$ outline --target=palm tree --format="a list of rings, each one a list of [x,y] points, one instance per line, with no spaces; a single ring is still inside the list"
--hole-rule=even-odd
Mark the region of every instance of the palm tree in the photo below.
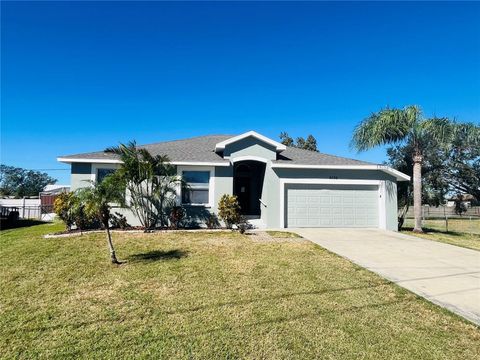
[[[96,182],[91,182],[91,186],[78,189],[77,194],[79,201],[83,206],[86,214],[98,219],[105,229],[107,237],[107,242],[110,254],[111,262],[114,264],[120,264],[116,257],[115,250],[112,241],[110,230],[110,223],[111,203],[123,203],[124,194],[123,189],[115,175],[115,174],[106,177],[100,183]]]
[[[122,165],[118,170],[118,174],[124,183],[129,197],[129,201],[127,205],[139,219],[146,232],[147,230],[155,228],[159,221],[161,226],[165,226],[168,218],[167,210],[175,205],[175,197],[179,186],[183,185],[183,181],[177,174],[175,166],[171,165],[167,156],[158,155],[154,156],[146,149],[137,147],[136,143],[133,141],[127,144],[121,144],[117,147],[112,147],[105,150],[107,152],[113,153],[119,156],[122,161]]]
[[[414,232],[423,232],[422,227],[422,215],[421,211],[422,203],[422,174],[423,150],[427,144],[435,143],[439,146],[446,146],[450,143],[454,124],[446,118],[435,118],[427,119],[423,118],[420,107],[415,106],[408,106],[402,109],[393,109],[387,108],[374,113],[357,125],[353,133],[352,146],[359,151],[364,151],[378,146],[392,144],[409,144],[412,148],[414,213],[415,221]]]

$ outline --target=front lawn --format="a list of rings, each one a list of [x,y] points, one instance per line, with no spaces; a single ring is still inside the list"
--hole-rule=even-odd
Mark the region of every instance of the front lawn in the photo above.
[[[307,241],[287,239],[280,241],[255,241],[249,236],[228,232],[203,233],[113,234],[119,259],[129,261],[120,267],[110,265],[103,234],[91,234],[67,238],[43,239],[41,234],[61,230],[56,224],[0,232],[0,357],[5,358],[191,358],[211,359],[240,358],[309,359],[477,359],[480,352],[480,329],[462,319]]]
[[[430,240],[442,242],[476,250],[480,250],[480,219],[467,219],[448,219],[448,233],[446,230],[445,220],[426,220],[423,222],[424,226],[424,233],[420,234],[414,233],[411,231],[413,226],[413,220],[407,219],[405,229],[401,231],[409,235],[418,236]]]

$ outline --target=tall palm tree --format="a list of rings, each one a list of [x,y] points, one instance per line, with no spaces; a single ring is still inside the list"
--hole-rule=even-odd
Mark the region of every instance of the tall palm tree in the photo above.
[[[111,203],[123,203],[124,195],[123,189],[115,175],[115,174],[105,177],[100,183],[96,182],[91,182],[91,186],[78,189],[77,194],[80,203],[84,206],[84,210],[86,214],[97,218],[101,223],[106,231],[108,248],[110,253],[111,262],[114,264],[121,264],[117,259],[110,232],[110,225]]]
[[[422,203],[422,174],[423,150],[427,144],[434,142],[439,146],[447,146],[451,140],[454,124],[446,118],[437,118],[425,119],[422,115],[420,107],[414,105],[399,109],[394,109],[386,108],[372,114],[357,125],[353,133],[352,146],[359,151],[364,151],[378,146],[392,144],[409,144],[412,148],[414,213],[415,221],[414,232],[423,232],[422,227],[422,215],[421,211]]]

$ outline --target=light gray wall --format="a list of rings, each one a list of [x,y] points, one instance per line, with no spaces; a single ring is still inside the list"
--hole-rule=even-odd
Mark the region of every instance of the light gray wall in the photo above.
[[[268,160],[276,160],[276,152],[275,147],[262,141],[250,136],[231,144],[227,145],[224,151],[224,156],[228,156],[231,158],[243,156],[255,156],[264,158]]]
[[[200,206],[185,206],[187,221],[192,224],[197,223],[201,224],[205,222],[208,217],[212,212],[217,213],[217,208],[220,197],[224,194],[233,194],[233,166],[228,167],[215,167],[213,176],[215,177],[214,198],[214,203],[212,208]],[[88,186],[90,181],[95,177],[98,168],[118,168],[118,164],[108,164],[72,163],[71,170],[71,190],[74,191],[79,188]],[[140,226],[140,223],[131,210],[114,206],[113,212],[117,212],[125,216],[129,224],[133,226]],[[203,166],[199,166],[197,170],[202,170]]]
[[[382,171],[376,170],[301,169],[272,169],[270,160],[267,160],[262,195],[262,200],[267,206],[261,206],[261,217],[265,225],[270,228],[280,227],[280,178],[293,178],[328,179],[332,178],[347,179],[384,180],[386,197],[385,201],[386,217],[386,227],[390,230],[397,231],[397,200],[396,179]],[[194,206],[186,207],[187,215],[191,221],[200,221],[212,212],[217,213],[218,202],[223,194],[233,194],[233,166],[227,167],[215,167],[214,174],[215,178],[214,201],[212,208]],[[269,159],[274,156],[275,152],[273,148],[269,149],[263,146],[270,146],[260,142],[253,138],[243,139],[244,145],[232,147],[238,143],[228,145],[229,153],[232,159],[239,156],[255,156]],[[102,164],[78,164],[72,164],[71,179],[71,187],[72,191],[89,184],[85,180],[91,180],[97,168],[111,168]],[[114,209],[126,216],[131,225],[139,225],[138,219],[127,209]]]
[[[92,180],[92,164],[88,163],[71,163],[71,191],[74,191],[80,188],[88,186],[88,181]]]
[[[351,170],[329,169],[282,169],[278,168],[274,169],[267,167],[265,178],[265,187],[267,190],[266,204],[267,202],[268,212],[265,217],[267,227],[272,228],[280,227],[280,178],[290,178],[299,179],[303,178],[312,179],[327,179],[336,178],[340,179],[379,180],[385,180],[387,199],[385,199],[386,217],[386,226],[388,230],[397,231],[397,210],[396,187],[396,179],[388,174],[378,170]]]
[[[396,180],[386,180],[385,183],[385,189],[386,197],[385,201],[386,217],[386,226],[387,230],[398,231],[398,215],[397,192],[397,184]]]
[[[214,206],[212,209],[213,212],[217,213],[218,203],[223,194],[229,194],[229,195],[233,194],[233,165],[228,167],[215,167],[215,197]]]

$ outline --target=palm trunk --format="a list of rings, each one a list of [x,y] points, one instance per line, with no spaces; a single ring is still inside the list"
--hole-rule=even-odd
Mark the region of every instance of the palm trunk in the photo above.
[[[419,233],[423,233],[422,226],[422,180],[421,169],[423,158],[421,155],[413,155],[413,181],[414,203],[414,213],[415,223],[414,227],[413,232]]]
[[[108,224],[105,226],[107,235],[107,240],[108,246],[110,253],[111,260],[112,264],[119,264],[119,262],[116,257],[115,251],[113,245],[111,237],[111,235]]]

